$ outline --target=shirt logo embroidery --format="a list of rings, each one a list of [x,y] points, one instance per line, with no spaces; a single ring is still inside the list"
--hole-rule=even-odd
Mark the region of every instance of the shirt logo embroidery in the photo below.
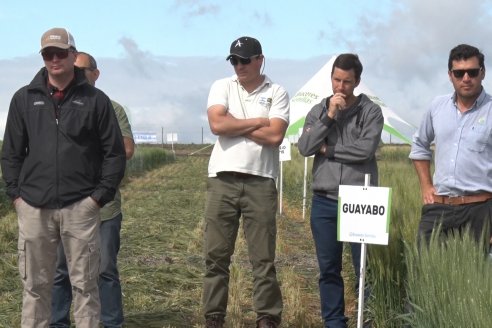
[[[45,104],[44,101],[36,101],[32,104],[35,106],[41,106]]]
[[[481,125],[485,124],[485,117],[480,117],[477,122],[477,123]]]
[[[258,101],[259,104],[265,107],[270,108],[272,104],[272,98],[266,97],[260,97]]]
[[[77,105],[82,106],[85,104],[81,101],[79,100],[74,100],[71,102]]]

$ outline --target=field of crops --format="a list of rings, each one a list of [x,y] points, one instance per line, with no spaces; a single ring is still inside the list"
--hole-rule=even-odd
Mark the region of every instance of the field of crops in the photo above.
[[[200,304],[201,280],[204,265],[202,250],[202,227],[208,157],[202,153],[191,156],[182,156],[196,152],[197,147],[188,151],[183,147],[176,158],[168,151],[140,148],[130,163],[122,190],[124,218],[122,230],[122,247],[119,260],[127,327],[139,328],[168,327],[203,327],[204,322]],[[378,152],[380,179],[380,185],[392,188],[392,203],[390,241],[388,246],[368,245],[368,276],[371,292],[364,315],[376,328],[397,327],[441,328],[489,327],[492,320],[492,267],[480,248],[466,238],[452,238],[443,244],[435,241],[428,250],[416,251],[416,232],[420,214],[421,204],[418,180],[411,163],[407,158],[409,148],[405,146],[382,146]],[[322,327],[319,311],[319,299],[317,287],[317,266],[309,224],[309,192],[307,199],[306,219],[302,217],[304,161],[293,146],[292,160],[283,164],[284,177],[282,214],[278,216],[277,267],[285,304],[282,327]],[[0,327],[19,327],[21,307],[21,286],[16,267],[17,221],[11,207],[6,198],[1,198],[0,243]],[[230,294],[226,327],[254,327],[255,314],[251,302],[251,276],[245,242],[240,233],[231,269]],[[348,253],[344,258],[344,275],[346,282],[346,307],[350,327],[356,327],[356,296],[353,289],[354,278]]]

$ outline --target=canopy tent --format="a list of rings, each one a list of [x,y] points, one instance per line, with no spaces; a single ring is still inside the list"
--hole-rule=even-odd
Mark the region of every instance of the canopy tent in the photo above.
[[[331,84],[331,71],[336,56],[333,56],[293,97],[290,101],[290,124],[285,136],[292,142],[296,142],[299,137],[303,127],[305,117],[311,108],[318,103],[324,98],[332,95]],[[382,139],[383,143],[411,143],[411,137],[416,128],[401,118],[392,110],[386,106],[382,100],[378,97],[361,81],[359,85],[354,92],[357,95],[364,92],[370,99],[381,107],[384,118],[384,125]]]

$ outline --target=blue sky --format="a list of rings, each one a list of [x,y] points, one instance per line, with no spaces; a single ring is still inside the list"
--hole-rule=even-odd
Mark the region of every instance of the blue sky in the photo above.
[[[318,0],[294,1],[187,0],[133,1],[98,0],[49,2],[36,0],[0,1],[0,35],[2,42],[0,59],[0,139],[3,133],[10,100],[15,91],[28,83],[43,64],[38,52],[42,33],[53,27],[66,27],[72,32],[79,50],[91,53],[98,61],[102,73],[96,85],[113,99],[126,106],[134,130],[150,132],[177,132],[179,141],[196,142],[216,140],[209,130],[206,114],[206,105],[209,88],[213,81],[233,74],[233,69],[225,60],[231,42],[239,36],[248,35],[260,39],[266,59],[265,73],[287,89],[291,97],[335,54],[343,52],[357,52],[364,66],[362,79],[366,86],[390,108],[416,127],[424,111],[435,96],[453,91],[447,73],[447,59],[450,49],[461,43],[473,44],[484,52],[487,73],[483,85],[492,94],[492,86],[488,73],[492,56],[492,9],[492,0],[362,0],[340,1]]]
[[[0,50],[0,59],[29,55],[38,51],[40,34],[53,26],[68,28],[74,35],[79,49],[89,51],[100,57],[117,57],[123,55],[122,40],[133,40],[141,50],[155,55],[176,56],[224,56],[232,40],[242,35],[251,35],[263,42],[265,54],[273,58],[301,59],[344,50],[338,39],[339,34],[354,33],[354,21],[364,17],[383,21],[394,4],[389,0],[315,1],[279,1],[257,0],[244,1],[198,0],[176,0],[162,1],[148,0],[132,1],[98,0],[49,2],[34,0],[4,1],[0,4],[0,29],[4,43],[11,45]]]

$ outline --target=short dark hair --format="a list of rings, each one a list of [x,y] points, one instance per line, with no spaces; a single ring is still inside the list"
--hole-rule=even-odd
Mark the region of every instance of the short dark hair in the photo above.
[[[451,50],[449,55],[448,66],[448,70],[451,71],[453,62],[454,61],[466,60],[473,57],[477,57],[479,64],[480,68],[484,68],[484,54],[477,48],[473,46],[465,44],[460,44]]]
[[[87,56],[89,60],[89,65],[91,66],[87,67],[92,70],[98,69],[97,68],[97,63],[95,59],[92,55],[88,54],[89,53],[78,51],[80,52],[76,52],[80,55],[80,54],[85,55]]]
[[[333,75],[335,67],[346,71],[352,69],[354,70],[356,81],[360,80],[361,74],[363,70],[363,67],[360,61],[358,56],[355,54],[350,53],[346,53],[338,56],[335,60],[332,68],[331,75]]]

